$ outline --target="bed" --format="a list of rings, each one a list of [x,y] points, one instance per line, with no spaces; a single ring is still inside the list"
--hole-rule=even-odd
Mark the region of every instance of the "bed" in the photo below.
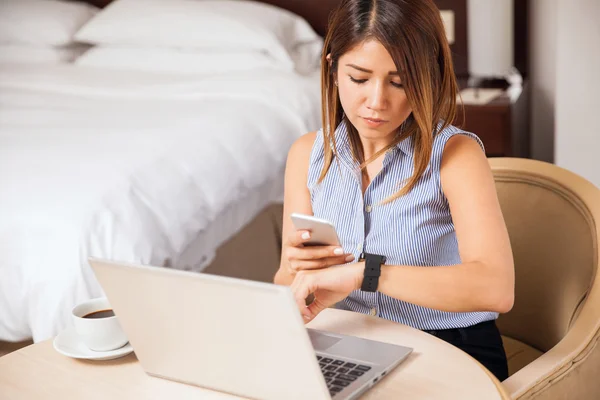
[[[257,29],[244,35],[225,34],[220,39],[236,40],[243,36],[249,46],[264,46],[258,49],[224,41],[216,46],[193,46],[207,38],[172,34],[178,46],[169,49],[164,29],[159,36],[142,26],[131,29],[137,15],[136,0],[119,0],[71,29],[75,38],[90,48],[84,54],[68,61],[38,63],[19,60],[0,64],[0,255],[0,341],[47,340],[70,324],[70,310],[77,302],[103,294],[87,262],[89,256],[197,271],[252,277],[255,264],[270,271],[278,260],[283,173],[287,152],[296,137],[320,126],[319,65],[311,64],[316,42],[312,40],[295,13],[292,32],[300,36],[304,53],[289,55],[285,48],[274,50],[270,31]],[[315,1],[311,23],[314,30],[320,32],[333,3]],[[155,11],[164,6],[174,7],[177,2],[148,2],[143,3],[147,19],[170,14]],[[198,15],[186,11],[177,21],[192,27]],[[129,3],[126,12],[116,9],[117,3]],[[286,1],[277,1],[279,7],[286,7]],[[299,8],[292,0],[289,9]],[[290,12],[276,23],[290,18]]]

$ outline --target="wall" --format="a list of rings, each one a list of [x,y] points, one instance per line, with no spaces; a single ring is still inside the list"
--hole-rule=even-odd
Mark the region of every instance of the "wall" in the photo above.
[[[557,6],[558,0],[530,0],[529,24],[530,30],[529,42],[531,98],[531,146],[532,158],[550,162],[554,162],[554,132],[555,128],[554,119],[556,76]]]
[[[557,17],[556,70],[555,128],[555,164],[580,174],[600,188],[600,0],[558,0],[556,12]]]

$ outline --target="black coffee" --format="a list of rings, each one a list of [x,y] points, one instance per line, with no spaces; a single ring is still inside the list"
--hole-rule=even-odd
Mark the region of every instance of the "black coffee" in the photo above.
[[[92,319],[106,318],[115,316],[115,314],[113,310],[109,309],[110,310],[101,310],[93,312],[83,316],[83,318]]]

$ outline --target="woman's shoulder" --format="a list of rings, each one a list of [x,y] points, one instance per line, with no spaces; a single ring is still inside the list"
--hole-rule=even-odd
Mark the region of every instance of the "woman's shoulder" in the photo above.
[[[311,153],[320,132],[321,131],[312,131],[314,132],[309,132],[299,137],[292,145],[289,151],[289,157],[296,157],[305,158],[309,157]]]
[[[288,154],[288,167],[297,168],[308,167],[313,149],[319,140],[321,130],[307,133],[299,137],[292,145]]]
[[[443,145],[441,149],[440,165],[439,166],[443,181],[443,175],[452,174],[447,171],[454,171],[453,175],[455,175],[459,178],[464,177],[468,170],[475,170],[487,165],[487,160],[484,145],[476,134],[452,126],[446,129],[442,132],[444,136]]]
[[[464,130],[453,125],[448,125],[437,134],[434,140],[434,152],[438,152],[440,156],[445,153],[449,145],[454,142],[463,143],[471,143],[475,142],[480,149],[485,153],[485,148],[480,138],[474,133]]]
[[[312,131],[314,132],[309,132],[299,137],[294,143],[291,148],[297,151],[310,151],[314,144],[318,134],[321,131]]]

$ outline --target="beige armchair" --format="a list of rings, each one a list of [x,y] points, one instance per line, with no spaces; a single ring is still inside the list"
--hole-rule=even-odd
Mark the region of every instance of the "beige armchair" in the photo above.
[[[516,287],[514,308],[498,319],[498,325],[503,336],[509,362],[509,378],[502,383],[513,399],[600,399],[600,278],[598,274],[600,230],[600,190],[589,182],[575,174],[551,164],[532,160],[504,158],[492,158],[490,162],[495,178],[498,195],[508,229],[515,259]]]

